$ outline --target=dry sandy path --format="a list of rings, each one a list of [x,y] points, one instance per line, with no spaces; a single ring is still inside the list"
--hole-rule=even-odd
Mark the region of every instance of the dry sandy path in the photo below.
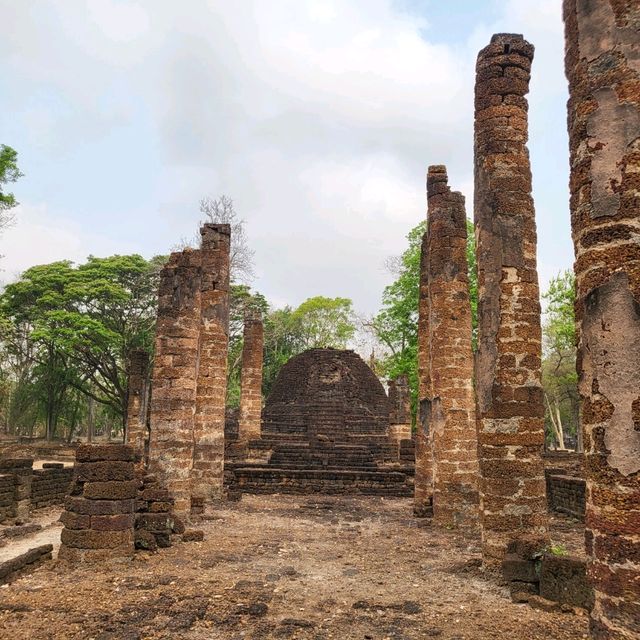
[[[587,637],[587,618],[571,614],[545,613],[511,603],[505,589],[480,573],[478,546],[449,531],[440,531],[411,516],[411,500],[400,499],[267,496],[244,496],[240,503],[228,504],[211,514],[202,525],[206,537],[203,543],[183,543],[154,555],[138,554],[132,562],[70,571],[60,566],[44,567],[0,590],[0,637],[19,639],[85,638],[138,640],[167,638],[244,640],[277,638],[385,640],[443,639],[571,640]]]

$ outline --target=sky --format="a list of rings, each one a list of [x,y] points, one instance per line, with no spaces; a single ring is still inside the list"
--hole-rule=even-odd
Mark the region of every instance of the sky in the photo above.
[[[568,156],[561,0],[190,0],[178,3],[173,0],[0,0],[3,28],[0,55],[0,142],[16,148],[24,177],[10,188],[18,200],[15,225],[0,236],[0,281],[9,282],[30,266],[66,258],[81,263],[87,256],[138,253],[146,257],[167,253],[184,238],[192,237],[200,219],[198,204],[202,196],[231,196],[255,254],[255,278],[251,285],[276,306],[295,305],[314,295],[349,297],[360,314],[373,314],[379,308],[383,287],[393,279],[385,268],[385,259],[406,249],[406,233],[426,216],[425,177],[428,164],[447,164],[451,187],[466,194],[468,216],[473,216],[473,101],[474,67],[477,54],[495,32],[521,33],[536,46],[530,93],[530,149],[539,238],[538,255],[541,285],[573,262],[568,205]]]

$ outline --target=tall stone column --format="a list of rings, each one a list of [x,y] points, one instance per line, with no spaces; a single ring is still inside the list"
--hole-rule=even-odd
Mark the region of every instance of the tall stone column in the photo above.
[[[149,464],[151,472],[156,473],[175,501],[175,514],[187,518],[190,512],[191,472],[194,450],[194,410],[196,399],[196,372],[200,327],[200,251],[188,250],[172,254],[160,274],[154,365],[152,379],[153,391],[150,410],[150,435]]]
[[[428,283],[428,258],[427,233],[422,237],[420,271],[418,335],[418,415],[415,445],[415,471],[414,514],[419,517],[424,517],[432,514],[432,456],[431,441],[429,431],[429,404],[428,400],[431,396],[431,384],[429,368],[429,306]]]
[[[538,535],[542,545],[548,536],[543,462],[541,456],[544,440],[544,413],[541,380],[541,333],[539,292],[536,262],[536,235],[534,206],[531,194],[531,173],[527,146],[528,131],[526,94],[529,89],[530,70],[534,49],[521,35],[499,34],[493,36],[490,44],[479,53],[476,70],[475,105],[475,213],[479,291],[479,348],[476,365],[477,415],[479,450],[483,560],[488,566],[499,562],[510,539],[524,533]]]
[[[145,452],[145,442],[147,434],[148,382],[149,356],[145,350],[135,349],[130,353],[128,388],[128,400],[126,424],[126,444],[132,446],[138,461],[143,460]]]
[[[388,381],[388,395],[391,408],[390,412],[389,439],[394,443],[399,444],[401,440],[411,439],[411,402],[408,378],[406,374],[402,374],[395,379]]]
[[[226,401],[229,305],[230,226],[226,224],[205,224],[201,229],[201,279],[199,325],[199,341],[196,394],[193,438],[194,444],[192,473],[192,502],[201,505],[212,499],[221,497],[223,485],[225,405]]]
[[[472,329],[467,257],[467,224],[463,194],[449,190],[445,166],[439,165],[429,167],[427,182],[428,208],[428,261],[430,378],[431,382],[430,408],[433,457],[433,520],[440,525],[472,530],[478,528],[478,464],[473,371]]]
[[[570,92],[568,107],[571,173],[571,213],[577,295],[576,319],[579,332],[578,370],[587,483],[586,512],[586,545],[590,560],[589,574],[595,589],[595,605],[591,614],[591,637],[601,639],[640,638],[640,53],[639,46],[640,10],[637,2],[565,0],[566,68]]]
[[[260,438],[261,430],[262,394],[263,352],[264,332],[262,318],[254,312],[248,312],[244,321],[240,400],[239,415],[239,439],[245,441]]]

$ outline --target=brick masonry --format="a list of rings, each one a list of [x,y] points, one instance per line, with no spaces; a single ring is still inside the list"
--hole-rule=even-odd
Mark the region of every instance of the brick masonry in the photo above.
[[[189,515],[191,493],[190,474],[192,466],[194,446],[194,418],[200,321],[200,251],[188,249],[178,253],[173,253],[161,271],[160,277],[150,417],[149,469],[160,477],[174,499],[176,512],[183,515]]]
[[[417,428],[415,440],[415,473],[414,514],[419,517],[424,517],[432,514],[432,472],[433,462],[428,419],[428,400],[431,395],[431,384],[429,366],[429,307],[428,284],[428,239],[426,231],[422,237],[420,266],[418,332],[418,411]]]
[[[585,516],[586,481],[582,478],[578,478],[569,476],[553,474],[545,472],[546,480],[547,501],[549,510],[564,513],[578,520],[584,522]]]
[[[230,226],[225,224],[206,224],[201,228],[202,242],[200,250],[187,249],[172,255],[161,272],[150,419],[149,469],[169,491],[174,502],[175,514],[186,519],[193,508],[202,509],[205,503],[221,495],[223,478],[226,375],[228,340],[228,312]]]
[[[224,438],[229,318],[230,245],[231,233],[229,224],[204,224],[201,230],[201,286],[199,344],[197,372],[197,385],[193,437],[194,441],[193,464],[191,472],[192,496],[200,505],[222,497],[224,468]]]
[[[147,424],[149,397],[149,355],[145,350],[136,349],[131,352],[129,362],[128,389],[128,398],[125,441],[135,449],[136,457],[143,461],[145,454],[145,444],[148,436],[147,429]]]
[[[60,519],[64,526],[61,535],[61,545],[58,556],[59,560],[71,563],[100,562],[105,560],[131,558],[134,550],[134,506],[139,484],[134,475],[135,452],[131,446],[119,444],[102,445],[80,445],[76,451],[75,482],[70,495],[65,499],[65,510]]]
[[[18,523],[28,521],[31,507],[31,494],[33,478],[33,460],[29,458],[17,458],[13,459],[0,459],[0,523],[3,519],[14,521]]]
[[[640,15],[637,2],[564,0],[564,12],[566,43],[565,67],[569,83],[568,122],[569,126],[571,213],[577,295],[576,319],[579,330],[578,365],[587,488],[586,503],[586,545],[590,560],[589,575],[595,586],[595,603],[591,618],[591,636],[599,639],[640,638],[640,196],[640,60],[638,56],[638,34]]]
[[[478,56],[476,68],[475,109],[475,189],[474,200],[479,290],[478,352],[476,362],[477,419],[478,427],[483,561],[487,567],[500,562],[509,539],[523,530],[541,536],[547,535],[545,483],[541,454],[544,440],[544,414],[541,380],[541,334],[539,292],[536,262],[536,232],[528,149],[527,95],[534,49],[521,35],[496,34]]]
[[[253,312],[245,316],[244,325],[242,360],[240,401],[238,423],[238,438],[244,441],[260,437],[261,428],[262,398],[263,349],[264,337],[264,331],[262,319]]]
[[[427,254],[427,267],[429,307],[428,335],[429,343],[429,364],[431,385],[427,403],[433,462],[433,514],[435,522],[443,526],[478,529],[478,467],[473,370],[472,332],[467,255],[467,228],[464,195],[450,190],[445,166],[437,165],[429,168],[427,182],[428,209]]]

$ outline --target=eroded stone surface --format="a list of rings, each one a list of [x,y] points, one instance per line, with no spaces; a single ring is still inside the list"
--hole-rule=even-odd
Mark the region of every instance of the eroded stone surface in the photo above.
[[[466,254],[467,238],[465,205],[462,194],[449,190],[445,166],[437,165],[429,168],[427,183],[428,207],[428,237],[427,266],[429,306],[429,355],[431,415],[430,432],[433,456],[433,507],[434,521],[444,526],[474,529],[478,526],[478,466],[471,333],[471,314],[467,258]]]
[[[640,638],[640,478],[640,352],[640,133],[640,52],[638,45],[640,10],[637,2],[564,0],[566,71],[570,88],[568,114],[571,160],[571,215],[575,257],[576,291],[576,317],[579,329],[578,369],[587,481],[586,514],[586,542],[590,560],[589,575],[595,587],[595,603],[591,618],[591,635],[597,639]]]
[[[541,536],[546,534],[547,523],[544,476],[541,455],[544,438],[544,413],[541,380],[541,334],[539,293],[536,263],[536,233],[528,150],[527,95],[534,49],[520,34],[497,34],[478,56],[475,95],[475,208],[479,294],[478,352],[476,366],[477,414],[480,472],[481,515],[484,563],[493,564],[500,560],[509,539],[523,531]]]
[[[228,343],[228,302],[230,227],[224,224],[205,224],[201,230],[202,245],[200,250],[187,249],[172,255],[161,272],[160,281],[150,420],[149,468],[169,491],[175,502],[175,513],[182,517],[189,517],[192,505],[192,495],[200,508],[208,500],[221,495],[223,478],[227,347]]]

